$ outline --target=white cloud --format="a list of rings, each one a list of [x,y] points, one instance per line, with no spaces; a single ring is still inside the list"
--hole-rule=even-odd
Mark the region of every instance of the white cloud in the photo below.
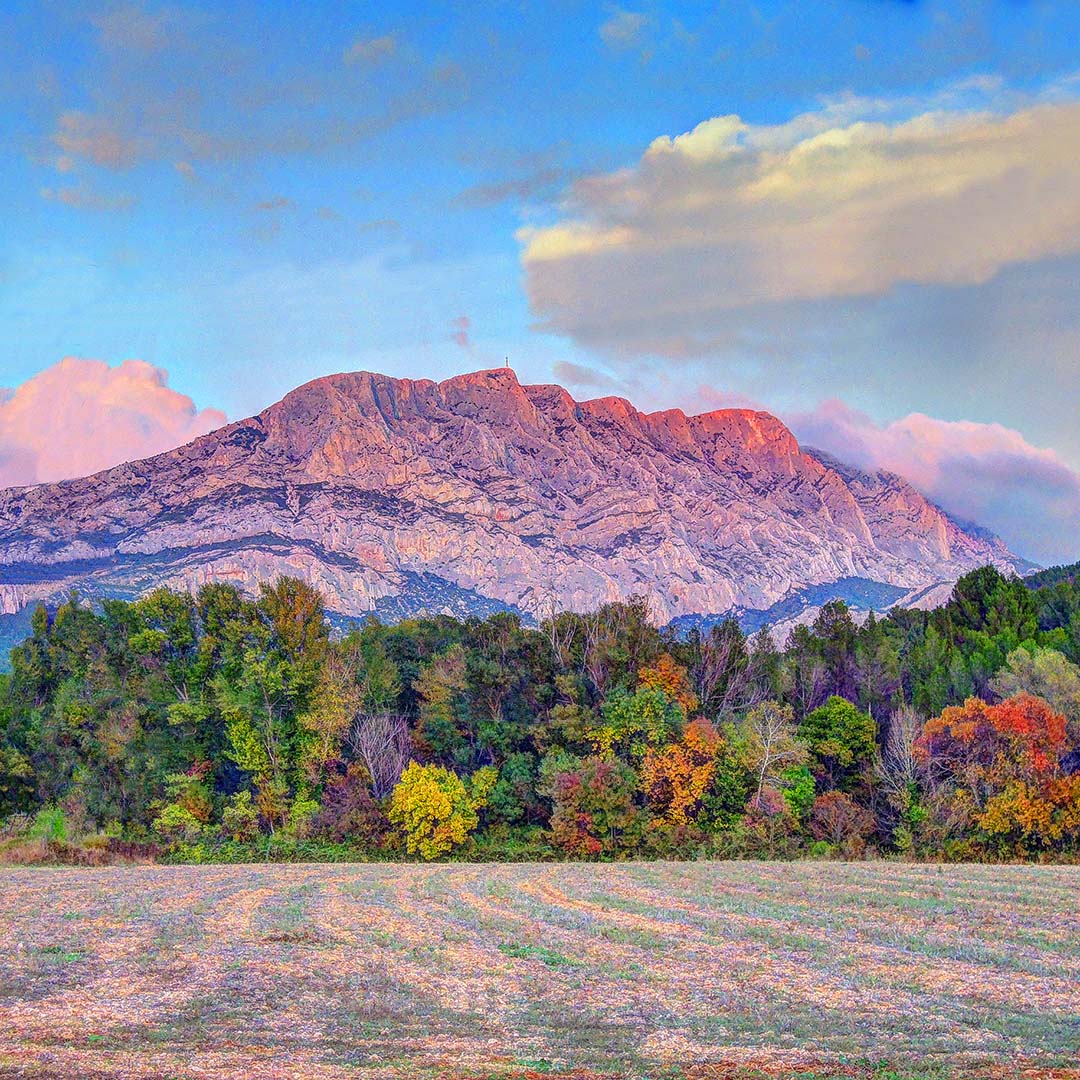
[[[682,355],[707,352],[724,337],[736,311],[762,304],[881,294],[900,283],[968,285],[987,281],[1005,266],[1080,251],[1080,102],[1060,99],[1060,86],[1024,103],[993,79],[952,85],[918,111],[911,102],[840,98],[779,125],[753,125],[737,116],[715,116],[682,135],[656,138],[633,168],[591,177],[574,185],[556,224],[524,229],[519,234],[531,303],[543,326],[592,346],[630,354]]]
[[[225,414],[215,409],[197,410],[191,398],[167,387],[167,372],[141,361],[129,360],[114,368],[100,361],[68,357],[13,389],[4,391],[0,406],[0,486],[13,486],[54,481],[92,473],[126,461],[150,456],[182,444],[225,423]]]

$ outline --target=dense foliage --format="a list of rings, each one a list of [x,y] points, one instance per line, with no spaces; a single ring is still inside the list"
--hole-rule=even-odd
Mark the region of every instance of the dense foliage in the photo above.
[[[386,626],[372,618],[333,640],[319,594],[297,580],[281,579],[252,600],[227,584],[207,584],[195,596],[160,589],[137,601],[69,602],[34,613],[31,635],[11,653],[11,671],[0,685],[0,835],[155,845],[179,858],[329,856],[509,858],[862,854],[869,850],[938,858],[1072,857],[1080,850],[1080,586],[1072,573],[1056,572],[1036,590],[987,566],[962,578],[948,603],[934,611],[900,610],[858,624],[842,602],[830,603],[779,648],[765,630],[747,639],[733,620],[682,636],[653,627],[644,600],[608,605],[592,614],[561,613],[534,630],[510,614],[462,620],[440,615]]]

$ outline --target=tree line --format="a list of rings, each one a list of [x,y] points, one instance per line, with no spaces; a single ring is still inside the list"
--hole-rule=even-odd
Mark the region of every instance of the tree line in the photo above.
[[[859,857],[869,852],[939,859],[1069,858],[1080,852],[1080,589],[1074,567],[1056,570],[1035,588],[986,566],[960,579],[947,603],[932,611],[897,609],[858,623],[843,602],[831,602],[779,646],[767,629],[747,638],[734,620],[680,634],[654,626],[641,597],[584,614],[561,612],[532,629],[511,613],[463,619],[440,615],[385,625],[373,617],[333,636],[318,591],[284,577],[249,598],[229,584],[207,584],[194,595],[161,588],[136,601],[67,602],[35,611],[30,636],[11,651],[11,671],[0,677],[0,843],[29,837],[84,845],[155,844],[177,859],[318,857],[397,858]]]

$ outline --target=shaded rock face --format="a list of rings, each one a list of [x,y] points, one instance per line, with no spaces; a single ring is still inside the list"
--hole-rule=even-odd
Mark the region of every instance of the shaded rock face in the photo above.
[[[248,588],[285,572],[303,577],[324,591],[330,608],[343,615],[506,606],[539,616],[555,605],[585,610],[638,592],[650,596],[656,619],[742,608],[765,609],[802,588],[856,576],[916,591],[987,562],[1010,567],[1015,561],[1000,541],[962,528],[896,475],[860,473],[800,447],[789,430],[770,414],[731,408],[690,417],[677,410],[643,414],[618,397],[576,403],[560,386],[522,386],[510,370],[500,369],[459,376],[437,384],[364,373],[335,375],[306,384],[255,417],[234,423],[170,452],[80,479],[0,492],[0,607],[7,613],[78,583],[100,593],[130,596],[162,583],[191,588],[210,580],[232,580]]]

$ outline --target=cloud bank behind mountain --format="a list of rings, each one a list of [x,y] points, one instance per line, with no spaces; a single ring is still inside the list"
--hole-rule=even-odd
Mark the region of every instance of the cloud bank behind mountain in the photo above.
[[[1022,434],[1003,425],[941,420],[916,412],[883,425],[836,399],[824,402],[815,411],[784,416],[803,445],[821,449],[854,466],[897,473],[954,516],[997,532],[1021,555],[1045,564],[1073,561],[1080,555],[1080,476],[1052,450],[1032,445]]]

